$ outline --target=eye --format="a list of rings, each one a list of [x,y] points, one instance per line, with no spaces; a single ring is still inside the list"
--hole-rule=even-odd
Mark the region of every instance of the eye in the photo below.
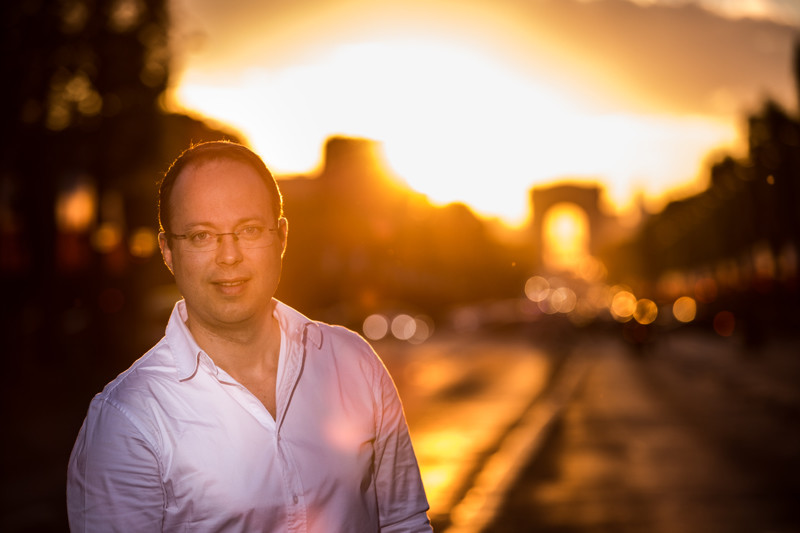
[[[241,237],[248,239],[254,239],[258,238],[263,234],[264,228],[260,226],[246,226],[241,229],[238,233]]]
[[[197,243],[202,243],[207,241],[211,238],[211,234],[206,231],[198,231],[190,234],[189,238],[192,242]]]

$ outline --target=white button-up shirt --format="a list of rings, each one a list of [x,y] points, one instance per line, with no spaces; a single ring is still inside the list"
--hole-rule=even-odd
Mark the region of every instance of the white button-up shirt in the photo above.
[[[185,305],[182,300],[175,306],[163,339],[93,398],[69,461],[67,495],[70,528],[74,532],[92,531],[149,532],[159,531],[314,532],[429,532],[428,507],[402,408],[394,385],[380,359],[365,341],[351,331],[310,320],[278,301],[275,312],[282,334],[276,392],[276,418],[272,417],[259,400],[212,361],[198,346],[185,325]]]

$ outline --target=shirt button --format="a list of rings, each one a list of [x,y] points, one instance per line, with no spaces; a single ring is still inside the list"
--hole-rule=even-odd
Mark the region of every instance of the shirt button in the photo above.
[[[297,495],[295,494],[293,494],[293,503],[296,504],[298,503],[299,499]]]

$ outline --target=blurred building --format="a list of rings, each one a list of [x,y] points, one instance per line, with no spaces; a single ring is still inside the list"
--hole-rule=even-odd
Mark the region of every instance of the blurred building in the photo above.
[[[326,144],[322,169],[316,176],[280,180],[285,199],[290,235],[280,296],[304,309],[314,309],[323,314],[331,314],[341,321],[356,323],[369,313],[394,308],[437,314],[464,303],[519,293],[525,271],[514,259],[530,253],[513,253],[492,238],[485,224],[465,206],[458,204],[434,208],[423,195],[413,191],[389,171],[382,158],[379,144],[365,139],[333,138]]]
[[[722,310],[734,313],[749,341],[758,342],[767,334],[776,331],[795,331],[800,322],[798,291],[798,256],[800,250],[800,123],[797,117],[780,108],[775,102],[767,101],[759,112],[748,118],[749,155],[741,160],[725,157],[710,168],[708,188],[699,194],[672,202],[661,212],[649,216],[633,240],[615,250],[618,262],[611,266],[616,276],[630,280],[661,302],[684,295],[692,297],[702,304],[708,321]]]

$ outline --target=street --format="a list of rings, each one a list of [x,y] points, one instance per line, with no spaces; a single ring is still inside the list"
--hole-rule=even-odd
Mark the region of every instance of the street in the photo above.
[[[430,514],[436,530],[452,533],[550,532],[800,532],[800,514],[797,510],[800,434],[797,425],[800,395],[795,385],[800,374],[796,342],[773,342],[762,348],[746,349],[737,341],[691,331],[670,333],[642,352],[631,350],[620,337],[607,333],[578,334],[563,355],[554,353],[534,336],[511,330],[495,336],[449,336],[418,347],[378,346],[394,375],[402,395],[431,505]]]
[[[496,454],[500,441],[514,424],[530,409],[531,405],[546,387],[553,369],[554,357],[533,346],[520,330],[501,336],[446,334],[422,345],[401,345],[395,342],[379,343],[375,346],[389,368],[400,391],[431,508],[431,518],[434,523],[442,523],[475,482],[474,477],[489,458]]]

